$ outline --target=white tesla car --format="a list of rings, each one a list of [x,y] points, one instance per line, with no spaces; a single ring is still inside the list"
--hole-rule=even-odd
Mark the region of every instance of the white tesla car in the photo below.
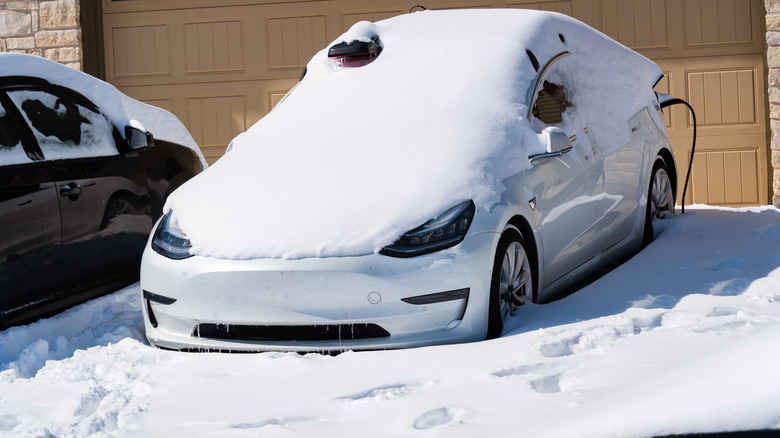
[[[326,351],[396,348],[479,340],[500,336],[504,317],[525,301],[548,302],[602,265],[637,251],[653,238],[652,221],[674,211],[676,169],[654,86],[663,74],[654,63],[574,19],[554,13],[518,10],[420,11],[375,23],[361,22],[312,58],[300,82],[272,112],[234,140],[226,156],[173,193],[144,253],[141,276],[146,335],[153,346],[179,350],[261,351],[271,350]]]

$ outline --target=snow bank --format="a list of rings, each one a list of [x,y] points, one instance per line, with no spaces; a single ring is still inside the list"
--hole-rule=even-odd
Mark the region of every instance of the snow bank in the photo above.
[[[657,239],[640,253],[585,288],[561,300],[543,305],[526,304],[507,320],[502,338],[484,342],[404,350],[345,353],[335,357],[316,354],[273,353],[251,354],[197,354],[170,352],[149,347],[141,335],[141,291],[138,284],[33,324],[0,331],[0,435],[12,437],[43,436],[83,437],[98,436],[141,437],[166,435],[195,437],[298,436],[341,437],[370,435],[380,437],[415,436],[423,437],[526,436],[532,437],[637,438],[672,434],[780,428],[780,349],[780,210],[775,208],[721,209],[690,205],[685,212],[660,222]],[[746,285],[732,294],[713,293],[713,286],[728,281]]]
[[[574,134],[589,126],[606,150],[614,150],[629,139],[625,117],[650,104],[653,98],[652,85],[661,73],[650,61],[580,23],[563,15],[532,11],[428,11],[395,17],[378,23],[359,23],[334,42],[368,40],[377,35],[383,51],[370,65],[353,68],[340,67],[327,58],[327,47],[308,63],[306,76],[278,107],[233,142],[233,148],[210,169],[189,182],[171,196],[165,209],[172,209],[181,229],[190,236],[193,254],[238,259],[261,257],[278,258],[361,255],[377,252],[404,233],[470,198],[482,209],[499,201],[505,178],[530,167],[527,156],[545,149],[527,120],[529,93],[537,73],[525,51],[530,48],[542,65],[561,52],[570,52],[558,74],[566,76],[577,88],[572,97],[582,114],[601,116],[589,125],[583,116],[567,116],[561,126]],[[636,93],[637,82],[647,88],[645,93]],[[625,134],[609,134],[619,128]]]

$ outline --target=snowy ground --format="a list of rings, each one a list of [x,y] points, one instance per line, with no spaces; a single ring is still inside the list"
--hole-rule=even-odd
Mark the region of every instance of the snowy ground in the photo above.
[[[92,301],[44,321],[0,332],[0,436],[209,436],[409,436],[640,437],[675,433],[780,428],[780,210],[769,207],[739,210],[689,206],[686,213],[665,221],[656,241],[645,250],[594,283],[562,300],[544,305],[526,305],[509,321],[503,337],[489,342],[395,351],[345,353],[335,357],[276,353],[241,355],[176,353],[149,348],[143,336],[138,284]]]

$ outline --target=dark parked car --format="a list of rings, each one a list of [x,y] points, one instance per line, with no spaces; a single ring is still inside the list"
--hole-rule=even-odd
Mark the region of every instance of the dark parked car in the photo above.
[[[0,329],[38,318],[137,281],[142,252],[152,226],[161,213],[166,198],[177,187],[203,169],[205,162],[191,137],[175,116],[163,110],[134,101],[108,84],[69,68],[41,58],[26,55],[2,53],[0,57],[0,228]]]

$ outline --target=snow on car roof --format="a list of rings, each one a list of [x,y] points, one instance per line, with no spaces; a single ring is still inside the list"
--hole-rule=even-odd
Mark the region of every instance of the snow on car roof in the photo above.
[[[653,63],[574,19],[555,13],[521,10],[473,10],[465,11],[423,11],[373,23],[359,22],[333,43],[378,39],[383,51],[373,62],[361,67],[341,67],[328,58],[328,47],[316,54],[308,64],[304,79],[272,112],[234,140],[231,151],[172,195],[166,207],[192,242],[194,254],[232,259],[343,256],[375,253],[403,234],[468,198],[485,210],[500,199],[503,179],[529,167],[528,155],[545,150],[535,130],[528,124],[528,91],[538,73],[525,50],[531,50],[541,65],[563,51],[571,52],[580,89],[591,92],[575,96],[575,104],[603,115],[601,124],[589,126],[597,135],[614,131],[614,124],[625,127],[626,118],[650,103],[660,71]],[[561,128],[580,129],[581,120],[565,115]],[[624,139],[603,136],[600,141],[605,148],[614,148]],[[639,94],[637,83],[647,90]]]
[[[137,127],[139,123],[157,139],[168,141],[188,147],[197,153],[201,163],[205,167],[207,162],[192,137],[176,116],[163,109],[134,100],[118,90],[112,85],[77,70],[38,56],[16,53],[0,53],[0,76],[26,76],[44,79],[50,83],[70,88],[78,92],[98,106],[102,112],[118,125],[120,132],[124,135],[123,127],[128,124]]]

